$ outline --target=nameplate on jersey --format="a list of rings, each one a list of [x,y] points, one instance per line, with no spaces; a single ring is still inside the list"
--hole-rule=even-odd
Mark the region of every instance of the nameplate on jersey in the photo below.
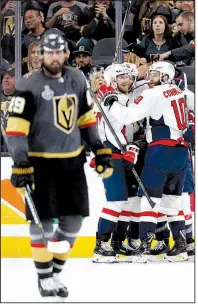
[[[77,98],[75,94],[69,95],[66,94],[62,96],[56,96],[53,98],[54,112],[54,120],[55,126],[65,133],[70,134],[72,131],[74,127],[76,122],[77,106]]]

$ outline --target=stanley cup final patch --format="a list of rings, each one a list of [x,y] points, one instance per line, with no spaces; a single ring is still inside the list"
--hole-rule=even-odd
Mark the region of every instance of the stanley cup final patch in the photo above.
[[[48,101],[52,100],[52,99],[54,96],[54,91],[50,89],[49,85],[45,85],[44,88],[44,90],[41,94],[42,98]]]

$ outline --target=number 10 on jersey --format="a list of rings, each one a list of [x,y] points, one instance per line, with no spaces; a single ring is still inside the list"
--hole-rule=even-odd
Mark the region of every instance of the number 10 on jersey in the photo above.
[[[173,108],[177,123],[178,128],[179,130],[183,130],[187,128],[187,116],[186,118],[187,109],[186,102],[184,98],[179,98],[181,99],[171,101],[171,105]]]

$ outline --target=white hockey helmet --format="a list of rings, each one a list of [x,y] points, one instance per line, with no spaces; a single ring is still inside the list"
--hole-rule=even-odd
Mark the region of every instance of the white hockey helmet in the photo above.
[[[122,65],[124,64],[113,64],[109,66],[105,69],[104,74],[105,81],[106,81],[109,86],[112,82],[114,82],[116,83],[116,78],[120,75],[129,74],[130,72],[131,71]]]
[[[123,63],[122,65],[129,71],[129,75],[131,80],[131,85],[129,89],[129,91],[133,90],[134,86],[135,87],[137,79],[138,79],[138,70],[136,65],[132,63]]]
[[[160,73],[160,82],[163,83],[171,83],[173,81],[175,74],[175,69],[173,65],[169,62],[161,61],[160,61],[153,63],[149,68],[149,75],[151,71],[156,71]],[[167,75],[167,79],[165,80],[163,79],[165,75],[166,77]]]
[[[135,80],[137,80],[138,76],[138,70],[136,65],[132,63],[123,63],[122,65],[124,68],[129,70],[130,71],[130,75],[134,76]]]

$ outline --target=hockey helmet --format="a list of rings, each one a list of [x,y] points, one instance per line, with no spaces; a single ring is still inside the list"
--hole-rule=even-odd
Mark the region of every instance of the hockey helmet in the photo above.
[[[105,69],[104,74],[105,82],[106,80],[107,84],[111,84],[113,82],[117,83],[117,78],[120,74],[121,75],[127,74],[130,75],[130,70],[125,67],[121,64],[113,64],[109,66]]]
[[[151,71],[156,71],[160,73],[160,82],[163,83],[171,83],[173,81],[175,74],[175,69],[173,65],[169,62],[162,61],[160,62],[156,62],[152,64],[149,68],[149,75]],[[165,75],[166,77],[167,75],[167,79],[165,80],[163,79]]]
[[[64,50],[67,54],[68,52],[68,44],[62,34],[62,32],[56,29],[53,29],[53,31],[51,30],[47,31],[41,41],[40,48],[41,53],[42,55],[44,51],[59,50]],[[55,30],[57,31],[54,31]]]
[[[124,68],[129,70],[130,71],[130,75],[135,83],[136,79],[137,81],[138,75],[138,70],[136,65],[132,63],[123,63],[122,65]]]

